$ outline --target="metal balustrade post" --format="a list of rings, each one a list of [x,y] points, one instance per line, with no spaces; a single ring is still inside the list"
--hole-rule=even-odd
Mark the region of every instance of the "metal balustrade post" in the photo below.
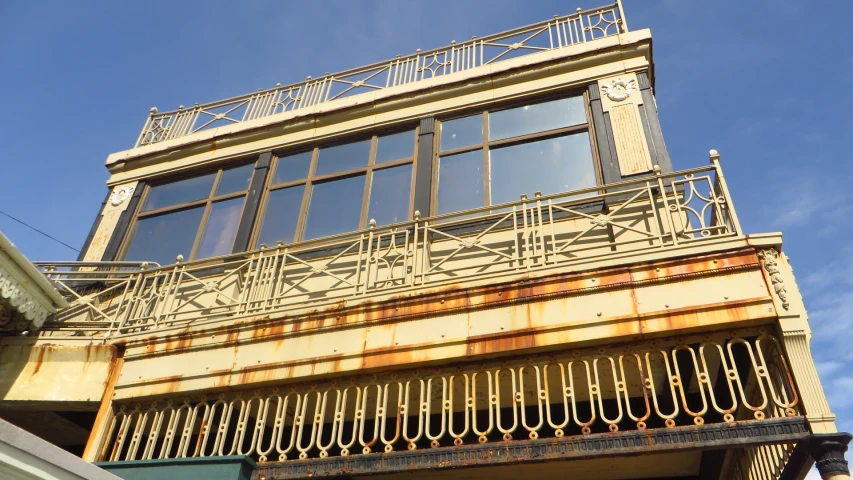
[[[662,200],[668,227],[670,232],[670,236],[674,245],[678,245],[678,240],[675,229],[676,229],[675,223],[672,218],[674,212],[670,210],[669,202],[667,198],[666,188],[662,177],[661,168],[657,165],[653,165],[653,171],[657,181],[660,195]]]
[[[709,150],[710,162],[713,166],[722,192],[724,196],[728,214],[735,232],[738,236],[743,235],[739,220],[732,202],[732,198],[730,193],[722,170],[720,164],[720,154],[714,149]]]
[[[623,7],[622,0],[616,0],[616,4],[618,9],[619,14],[619,18],[621,26],[620,33],[628,33],[628,27]]]

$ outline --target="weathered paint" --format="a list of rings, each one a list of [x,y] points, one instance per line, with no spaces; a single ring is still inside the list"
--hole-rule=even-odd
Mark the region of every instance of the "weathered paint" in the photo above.
[[[44,344],[34,345],[7,345],[0,347],[0,398],[3,406],[11,408],[39,408],[39,402],[58,402],[50,407],[55,410],[70,410],[80,408],[91,408],[99,404],[108,380],[111,364],[115,356],[116,347],[107,345],[63,346]]]
[[[698,257],[675,259],[636,266],[528,279],[467,289],[460,286],[349,306],[342,302],[331,308],[275,318],[263,317],[200,331],[189,327],[179,334],[128,341],[124,367],[116,386],[116,399],[183,392],[262,385],[294,379],[345,375],[350,372],[442,363],[509,353],[534,352],[621,341],[731,325],[755,324],[775,317],[775,311],[754,250],[748,249]]]

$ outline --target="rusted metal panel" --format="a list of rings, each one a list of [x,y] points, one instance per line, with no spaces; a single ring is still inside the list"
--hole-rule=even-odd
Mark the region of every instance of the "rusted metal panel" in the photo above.
[[[271,383],[291,379],[344,374],[361,370],[438,363],[518,352],[534,352],[575,345],[634,340],[648,336],[728,325],[758,323],[776,315],[753,250],[744,250],[719,255],[663,262],[656,264],[522,280],[512,284],[484,285],[466,291],[456,287],[417,295],[392,298],[384,302],[349,307],[343,303],[331,309],[277,319],[264,318],[204,331],[188,331],[162,338],[152,337],[127,343],[126,363],[116,389],[117,398]]]
[[[470,445],[442,448],[440,452],[435,450],[382,453],[262,464],[254,479],[287,480],[300,478],[397,473],[441,469],[451,469],[497,465],[505,465],[564,460],[569,460],[691,450],[709,448],[740,448],[752,445],[794,443],[808,435],[808,428],[803,417],[743,422],[730,425],[726,424],[651,430],[643,432],[627,432],[599,434],[570,438],[527,440],[518,440],[496,445]]]
[[[8,345],[0,347],[0,403],[11,408],[22,408],[45,404],[42,402],[56,402],[54,410],[72,410],[78,408],[87,408],[98,405],[102,397],[109,375],[110,368],[116,353],[116,347],[107,345],[63,346],[41,344],[39,345]]]

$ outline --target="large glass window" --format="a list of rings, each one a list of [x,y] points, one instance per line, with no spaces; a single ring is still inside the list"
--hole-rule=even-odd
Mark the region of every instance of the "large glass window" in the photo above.
[[[372,218],[379,226],[410,220],[413,167],[416,151],[416,133],[414,129],[401,132],[379,135],[342,144],[315,148],[309,151],[281,155],[276,159],[255,246],[266,245],[271,246],[279,242],[287,243],[323,237],[365,228]]]
[[[151,186],[144,196],[144,200],[125,250],[124,260],[151,261],[164,265],[174,263],[179,254],[186,260],[223,255],[231,252],[245,201],[245,197],[254,171],[253,163],[181,180]]]
[[[545,195],[591,187],[597,184],[584,97],[579,96],[541,102],[483,113],[440,122],[436,206],[437,213],[442,214],[518,200],[523,193],[531,197],[536,191]]]

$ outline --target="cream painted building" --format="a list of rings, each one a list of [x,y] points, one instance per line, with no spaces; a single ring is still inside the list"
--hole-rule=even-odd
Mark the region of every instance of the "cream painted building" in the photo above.
[[[838,432],[809,350],[809,319],[778,233],[743,232],[715,150],[706,166],[676,171],[667,152],[656,109],[651,32],[629,29],[620,2],[484,37],[204,105],[163,112],[152,108],[134,148],[108,156],[109,192],[80,262],[38,265],[70,304],[46,320],[36,335],[3,337],[3,416],[36,433],[44,421],[75,426],[73,446],[84,459],[112,468],[199,464],[242,455],[258,480],[324,477],[514,478],[525,476],[591,478],[801,479],[816,460],[823,478],[850,478],[844,456],[850,435]]]

